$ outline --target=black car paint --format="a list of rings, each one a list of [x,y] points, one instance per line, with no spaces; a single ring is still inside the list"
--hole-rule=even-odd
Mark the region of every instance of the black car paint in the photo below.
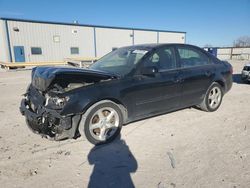
[[[56,67],[37,67],[32,70],[32,84],[39,90],[44,92],[45,91],[54,83],[60,82],[61,84],[66,85],[69,83],[74,82],[84,82],[82,81],[89,83],[93,82],[97,82],[101,80],[111,79],[115,77],[116,77],[116,75],[105,72],[90,70],[78,69],[74,68]]]
[[[84,113],[89,107],[99,101],[108,99],[118,104],[123,106],[124,124],[141,119],[195,105],[199,104],[203,99],[209,86],[214,82],[220,83],[225,93],[232,87],[232,68],[230,64],[219,60],[208,53],[195,46],[178,44],[155,44],[153,45],[142,45],[130,47],[136,49],[146,49],[150,52],[144,56],[138,64],[136,68],[129,74],[122,77],[109,73],[86,69],[63,68],[39,67],[32,71],[32,84],[30,88],[36,87],[40,92],[31,92],[31,89],[28,89],[27,94],[28,101],[24,99],[20,108],[21,112],[25,115],[28,120],[33,121],[34,125],[39,124],[36,119],[40,116],[48,117],[47,121],[59,121],[57,133],[54,139],[59,140],[65,138],[77,137],[77,130],[80,120],[80,115]],[[175,52],[177,67],[171,70],[161,70],[150,76],[141,74],[141,69],[144,59],[158,49],[165,46],[171,46],[174,48],[181,46],[189,46],[196,49],[205,54],[210,60],[210,64],[206,65],[189,68],[181,68],[180,59],[176,49]],[[35,117],[31,117],[29,109],[25,108],[30,105],[28,100],[36,101],[35,93],[40,93],[40,98],[44,97],[44,95],[54,83],[61,82],[60,83],[76,81],[94,82],[92,84],[59,94],[61,97],[68,96],[69,100],[62,109],[58,110],[48,109],[47,111],[43,101],[38,102],[34,105],[41,109]],[[34,131],[40,134],[47,135],[50,130],[46,128],[46,124],[44,124],[46,130],[42,131],[38,129]],[[64,123],[68,117],[73,122],[70,126]],[[55,120],[55,114],[60,115]]]

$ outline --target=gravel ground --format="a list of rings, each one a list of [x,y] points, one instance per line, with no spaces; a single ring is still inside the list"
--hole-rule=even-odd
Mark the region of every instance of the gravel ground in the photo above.
[[[89,187],[137,187],[141,188],[198,187],[246,187],[250,187],[250,86],[246,84],[241,83],[239,74],[245,62],[231,61],[234,68],[234,83],[231,91],[224,97],[223,102],[218,111],[211,113],[204,112],[193,108],[186,109],[160,116],[133,123],[123,127],[121,137],[111,144],[95,147],[83,138],[58,142],[50,141],[32,133],[26,126],[24,117],[19,114],[19,104],[23,94],[30,80],[30,70],[16,71],[0,71],[0,147],[0,187]]]

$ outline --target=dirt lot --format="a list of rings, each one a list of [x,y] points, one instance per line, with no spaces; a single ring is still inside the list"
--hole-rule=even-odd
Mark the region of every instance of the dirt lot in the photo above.
[[[240,83],[239,74],[245,62],[232,62],[234,69],[234,82],[232,90],[225,96],[221,107],[215,113],[208,113],[191,108],[175,112],[130,124],[123,128],[121,138],[108,145],[98,147],[94,147],[84,138],[58,142],[50,141],[32,133],[27,127],[24,119],[19,112],[19,103],[30,79],[30,70],[20,71],[6,71],[0,70],[0,143],[0,187],[89,187],[124,187],[155,188],[184,187],[250,187],[250,85]]]

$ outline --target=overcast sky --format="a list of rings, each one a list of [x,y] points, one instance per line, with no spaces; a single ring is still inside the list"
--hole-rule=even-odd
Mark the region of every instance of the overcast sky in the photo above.
[[[152,1],[146,0],[141,1],[129,0],[77,0],[42,0],[38,1],[32,0],[0,0],[0,17],[5,17],[48,21],[71,22],[75,20],[82,24],[90,24],[110,26],[117,26],[143,28],[166,30],[174,30],[187,32],[187,43],[203,46],[209,44],[216,46],[231,46],[234,40],[241,36],[247,35],[250,36],[250,0],[156,0]]]

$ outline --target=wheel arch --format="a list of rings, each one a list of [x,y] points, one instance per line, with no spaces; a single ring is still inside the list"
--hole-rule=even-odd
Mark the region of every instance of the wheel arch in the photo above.
[[[122,113],[123,117],[123,122],[124,124],[127,120],[128,118],[128,114],[127,107],[123,104],[125,103],[123,103],[119,100],[115,98],[106,98],[99,101],[110,101],[114,103],[118,106],[119,106],[120,109]]]
[[[224,94],[226,89],[226,87],[225,89],[226,85],[224,81],[220,79],[216,79],[214,82],[219,84],[221,87],[223,91]]]
[[[215,82],[214,80],[208,88],[204,97],[202,101],[198,106],[197,104],[197,107],[204,111],[211,112],[215,111],[216,110],[217,110],[220,105],[219,103],[219,106],[214,110],[212,110],[208,108],[207,101],[206,102],[208,94],[211,89],[215,84],[220,86],[222,90],[221,91],[221,97],[223,97],[224,93],[224,88],[222,84],[224,84],[224,82],[220,80],[215,80]],[[222,100],[223,99],[221,99],[220,104]]]
[[[78,130],[82,136],[83,134],[84,136],[83,129],[84,131],[84,126],[86,119],[87,116],[92,109],[99,105],[104,103],[109,102],[113,103],[118,106],[122,113],[123,119],[123,123],[127,123],[126,122],[128,118],[128,114],[127,109],[121,101],[117,99],[113,98],[105,98],[98,101],[96,101],[90,104],[84,108],[82,112],[82,116],[78,126]]]
[[[100,104],[107,102],[111,102],[115,104],[119,107],[122,112],[123,116],[123,121],[125,122],[127,120],[128,116],[127,108],[121,101],[116,98],[106,97],[108,98],[103,98],[90,103],[83,108],[85,109],[82,109],[82,115],[84,115],[89,109],[94,107]]]

